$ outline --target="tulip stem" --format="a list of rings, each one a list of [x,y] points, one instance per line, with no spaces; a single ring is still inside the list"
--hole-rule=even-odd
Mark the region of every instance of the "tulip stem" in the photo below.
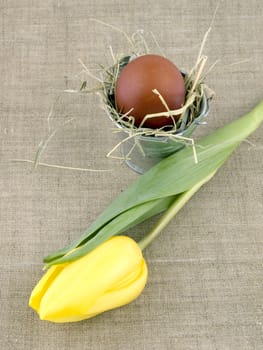
[[[171,205],[165,212],[160,219],[148,232],[138,243],[138,244],[143,251],[162,231],[165,227],[173,218],[179,211],[196,192],[207,182],[213,177],[217,170],[216,170],[207,177],[198,183],[190,189],[177,196],[175,200]]]

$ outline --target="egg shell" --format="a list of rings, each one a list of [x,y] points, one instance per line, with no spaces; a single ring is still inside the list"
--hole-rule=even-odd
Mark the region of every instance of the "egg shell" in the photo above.
[[[129,114],[135,118],[135,126],[139,127],[144,117],[148,114],[159,113],[167,110],[157,94],[152,91],[156,88],[164,99],[170,110],[178,109],[182,107],[185,101],[186,90],[185,89],[185,83],[182,75],[174,63],[164,57],[157,55],[150,54],[138,57],[127,64],[122,70],[116,82],[115,91],[115,100],[117,111],[122,114],[128,113],[132,109],[133,109]],[[171,117],[160,116],[146,119],[142,126],[154,129],[174,124]],[[174,116],[175,121],[179,116]]]

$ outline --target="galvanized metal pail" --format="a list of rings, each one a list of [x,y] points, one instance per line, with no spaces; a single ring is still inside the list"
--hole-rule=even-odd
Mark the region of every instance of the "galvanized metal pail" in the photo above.
[[[121,154],[125,162],[130,168],[138,173],[142,174],[148,170],[164,158],[185,147],[185,142],[183,142],[177,138],[165,136],[145,136],[139,135],[129,138],[130,130],[120,125],[113,117],[110,113],[108,113],[110,118],[117,127],[121,129],[120,136],[123,141],[121,144]],[[204,94],[200,106],[200,111],[198,115],[190,125],[184,131],[173,134],[188,138],[189,138],[198,125],[205,123],[204,119],[206,118],[209,112],[210,105],[209,104],[210,99]]]

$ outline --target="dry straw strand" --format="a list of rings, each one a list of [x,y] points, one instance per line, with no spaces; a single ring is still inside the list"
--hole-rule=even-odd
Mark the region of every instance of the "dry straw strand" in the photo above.
[[[88,168],[72,167],[59,165],[40,162],[39,161],[38,166],[40,166],[54,168],[70,170],[74,170],[88,172],[104,172],[113,171],[110,169],[92,169]],[[15,158],[10,160],[13,162],[17,162],[30,163],[34,164],[34,160],[24,159]]]

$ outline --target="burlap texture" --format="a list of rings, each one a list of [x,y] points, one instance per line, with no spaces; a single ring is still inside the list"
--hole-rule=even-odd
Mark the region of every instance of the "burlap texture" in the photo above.
[[[95,18],[117,26],[129,34],[139,29],[154,33],[164,53],[180,67],[188,71],[195,61],[203,35],[209,26],[217,4],[219,6],[205,50],[211,65],[215,60],[220,59],[206,80],[216,93],[207,124],[200,132],[204,134],[250,110],[263,96],[263,46],[262,27],[263,13],[261,0],[242,1],[166,0],[161,1],[51,0],[2,0],[0,6],[0,81],[0,228],[1,232],[0,319],[1,349],[50,350],[76,349],[109,350],[139,349],[216,350],[260,350],[263,346],[263,297],[262,286],[263,242],[262,238],[263,218],[263,190],[262,127],[249,139],[253,144],[243,143],[212,181],[199,191],[145,253],[149,269],[148,284],[142,295],[132,304],[81,323],[58,325],[40,321],[37,316],[27,305],[31,290],[42,274],[42,256],[64,245],[80,235],[83,231],[110,202],[138,176],[117,160],[106,159],[105,155],[119,140],[110,130],[111,123],[99,106],[99,101],[96,95],[82,96],[64,93],[55,107],[51,123],[52,128],[59,126],[67,118],[76,118],[58,132],[46,149],[40,161],[56,164],[96,169],[111,169],[111,172],[92,173],[40,167],[34,172],[30,164],[10,162],[12,158],[33,159],[38,145],[47,132],[47,118],[52,104],[63,89],[77,87],[75,76],[82,68],[78,61],[79,57],[94,73],[98,63],[111,63],[110,44],[115,52],[124,52],[128,42],[121,33],[90,20]],[[133,233],[137,237],[147,230],[151,221],[135,229]]]

